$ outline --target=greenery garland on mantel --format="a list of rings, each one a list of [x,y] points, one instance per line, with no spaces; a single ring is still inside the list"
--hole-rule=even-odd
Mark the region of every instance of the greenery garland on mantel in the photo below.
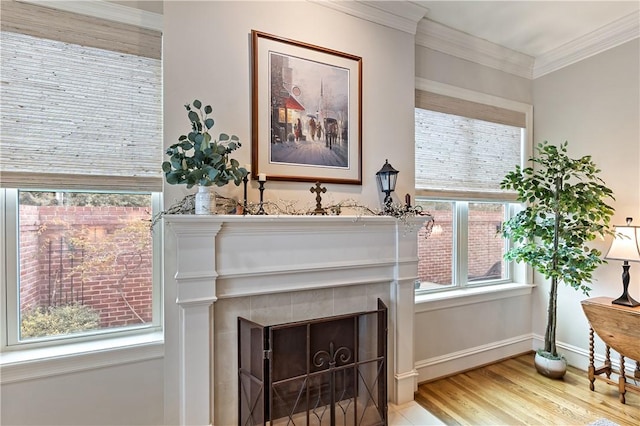
[[[243,180],[246,186],[248,171],[245,167],[240,167],[237,160],[229,158],[230,154],[241,146],[238,136],[221,133],[218,140],[214,140],[209,133],[215,124],[211,116],[213,108],[196,99],[190,104],[185,105],[191,126],[190,133],[178,137],[178,142],[170,146],[165,153],[171,158],[161,164],[168,185],[185,184],[188,189],[196,185],[205,186],[223,186],[232,181],[237,187]],[[257,215],[259,211],[271,215],[281,216],[288,215],[316,215],[319,209],[329,215],[337,216],[346,211],[352,212],[357,216],[393,216],[410,228],[413,224],[407,219],[419,216],[425,217],[425,238],[429,236],[434,222],[433,217],[419,206],[414,206],[390,203],[386,204],[383,210],[372,209],[353,200],[344,200],[321,207],[319,196],[315,207],[300,209],[299,202],[281,200],[242,204],[235,199],[223,197],[212,191],[217,209],[216,213],[239,215]],[[180,201],[172,205],[167,209],[153,216],[150,226],[151,230],[165,214],[195,214],[195,194],[189,194]]]
[[[422,210],[421,206],[408,206],[397,203],[389,203],[384,210],[372,209],[351,199],[347,199],[327,205],[324,209],[328,212],[328,216],[340,216],[344,211],[352,212],[356,216],[387,216],[394,217],[406,225],[410,226],[408,219],[415,217],[424,217],[425,239],[430,235],[434,224],[434,219],[432,215]],[[282,216],[293,215],[314,215],[315,208],[310,205],[302,210],[298,207],[300,203],[295,201],[279,200],[277,201],[264,201],[261,206],[268,215]],[[175,214],[195,214],[195,194],[188,194],[180,201],[172,205],[167,209],[156,214],[151,221],[151,229],[164,215]],[[244,208],[235,199],[224,197],[215,193],[216,203],[224,209],[224,214],[238,215],[238,209]],[[256,215],[260,207],[260,203],[247,203],[247,216]]]

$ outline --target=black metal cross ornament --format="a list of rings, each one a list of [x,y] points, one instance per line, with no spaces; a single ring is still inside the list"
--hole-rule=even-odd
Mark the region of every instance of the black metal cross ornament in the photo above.
[[[321,182],[316,182],[315,187],[311,187],[310,190],[311,193],[316,193],[316,207],[312,214],[315,215],[328,215],[324,208],[322,208],[321,200],[321,193],[326,193],[327,191],[326,187],[321,187]]]

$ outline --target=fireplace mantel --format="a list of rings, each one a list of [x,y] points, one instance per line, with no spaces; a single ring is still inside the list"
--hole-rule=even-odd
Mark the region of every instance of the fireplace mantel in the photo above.
[[[164,269],[165,345],[165,424],[195,425],[236,423],[237,389],[233,368],[238,357],[234,345],[235,319],[238,314],[253,319],[278,322],[307,319],[368,309],[381,297],[389,307],[389,400],[397,405],[413,400],[417,374],[414,368],[413,344],[414,283],[417,278],[417,231],[429,217],[418,217],[403,221],[383,216],[229,216],[166,215],[163,220],[166,226]]]

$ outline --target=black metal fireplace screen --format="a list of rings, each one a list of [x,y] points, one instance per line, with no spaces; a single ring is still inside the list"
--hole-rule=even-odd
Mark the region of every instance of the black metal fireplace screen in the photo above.
[[[377,310],[269,326],[264,326],[240,317],[238,318],[239,412],[239,425],[269,425],[387,425],[387,308],[379,298]]]

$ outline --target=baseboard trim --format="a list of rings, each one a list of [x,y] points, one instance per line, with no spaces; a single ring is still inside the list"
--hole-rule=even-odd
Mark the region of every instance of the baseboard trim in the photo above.
[[[544,337],[537,334],[531,333],[451,353],[418,361],[415,365],[415,369],[418,373],[416,379],[418,384],[435,380],[477,368],[534,351],[544,346]],[[566,358],[568,365],[587,372],[589,364],[589,350],[559,341],[555,344],[559,352]],[[620,365],[620,356],[616,351],[611,350],[611,363],[613,368],[618,370]],[[604,353],[595,352],[594,361],[597,367],[603,365],[605,358]],[[625,357],[625,369],[632,372],[635,368],[635,361]]]
[[[532,351],[533,336],[531,333],[504,340],[470,348],[431,358],[429,358],[416,362],[416,371],[418,372],[417,383],[429,382],[438,379],[493,363],[499,360],[516,356]]]
[[[401,405],[414,400],[416,378],[418,373],[414,370],[404,373],[395,375],[394,380],[395,380],[394,393],[391,397],[391,401],[397,405]]]
[[[498,360],[509,358],[532,351],[534,338],[533,334],[527,334],[507,339],[447,354],[418,361],[415,365],[416,370],[418,373],[417,379],[419,383],[430,381],[489,364],[494,363]]]

